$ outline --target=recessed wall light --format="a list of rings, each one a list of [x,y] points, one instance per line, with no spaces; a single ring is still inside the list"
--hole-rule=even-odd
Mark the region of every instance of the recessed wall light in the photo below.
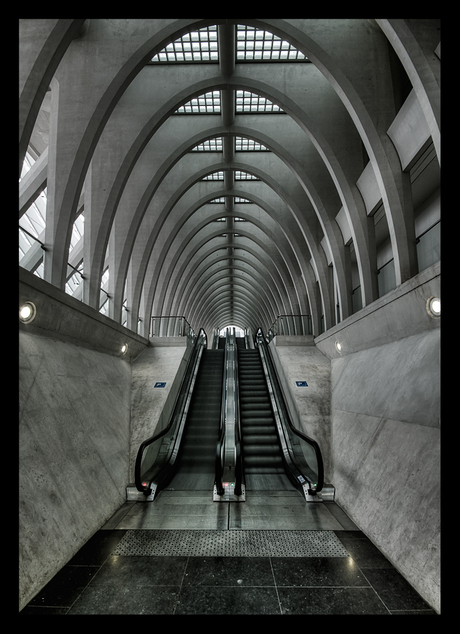
[[[335,344],[335,346],[338,352],[341,353],[342,349],[342,346],[340,342],[336,341]]]
[[[34,319],[36,315],[36,308],[33,303],[29,301],[20,306],[19,313],[19,317],[21,322],[26,324],[31,323]]]
[[[428,314],[433,317],[440,317],[441,311],[441,302],[440,298],[433,296],[427,300],[426,307]]]
[[[121,352],[123,355],[126,354],[126,353],[128,349],[128,345],[126,342],[121,348]]]

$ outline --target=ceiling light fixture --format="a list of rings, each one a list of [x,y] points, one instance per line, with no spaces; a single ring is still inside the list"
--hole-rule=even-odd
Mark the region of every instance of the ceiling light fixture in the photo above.
[[[126,354],[126,353],[128,349],[128,345],[126,342],[121,348],[121,352],[123,355]]]
[[[336,341],[335,344],[335,346],[338,352],[341,353],[342,349],[342,346],[340,342]]]

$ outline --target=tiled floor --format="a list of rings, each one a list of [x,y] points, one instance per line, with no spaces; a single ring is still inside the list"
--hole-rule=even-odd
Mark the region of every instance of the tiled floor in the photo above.
[[[313,614],[436,615],[433,611],[370,541],[334,503],[307,504],[298,496],[287,497],[265,496],[265,505],[260,496],[241,504],[195,503],[175,492],[164,491],[155,504],[127,503],[102,530],[98,531],[77,554],[22,611],[20,615],[67,614],[117,614],[130,615],[153,614],[181,615],[204,614],[309,615]],[[120,548],[132,531],[157,531],[155,535],[170,533],[185,537],[192,530],[205,537],[212,531],[236,531],[243,542],[262,528],[279,536],[287,535],[283,531],[296,531],[296,535],[311,535],[310,531],[322,531],[340,545],[336,556],[300,556],[272,549],[270,555],[252,556],[172,554],[164,555],[113,554],[124,550]]]

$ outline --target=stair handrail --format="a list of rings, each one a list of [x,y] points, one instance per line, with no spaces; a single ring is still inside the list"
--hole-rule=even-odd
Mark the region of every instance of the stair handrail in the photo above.
[[[284,438],[285,447],[290,459],[291,477],[299,484],[303,486],[305,482],[309,482],[308,493],[315,495],[322,490],[324,483],[324,468],[322,456],[320,448],[317,442],[295,427],[292,422],[288,407],[285,402],[277,371],[272,359],[266,340],[260,327],[256,334],[255,340],[269,379],[272,385],[272,396],[275,401],[276,410],[274,415],[278,414],[284,436],[284,431],[283,426],[286,425],[293,434],[311,446],[315,454],[318,472],[315,483],[311,477],[299,468],[291,454],[290,447],[290,443]]]
[[[178,446],[185,422],[187,416],[194,385],[203,350],[207,345],[207,337],[204,330],[202,328],[196,337],[193,343],[193,348],[189,358],[187,364],[180,386],[177,392],[169,421],[165,428],[159,432],[155,433],[149,438],[142,442],[137,453],[134,470],[135,474],[135,483],[137,490],[147,495],[150,495],[152,482],[145,478],[145,474],[149,470],[141,474],[142,459],[145,451],[151,444],[167,434],[175,424],[178,426],[176,437],[168,461],[173,457],[177,457]]]

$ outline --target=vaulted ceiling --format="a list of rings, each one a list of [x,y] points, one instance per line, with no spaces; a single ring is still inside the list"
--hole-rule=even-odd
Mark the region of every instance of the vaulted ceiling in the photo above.
[[[379,298],[379,253],[390,252],[396,286],[418,273],[415,239],[416,197],[410,176],[413,165],[402,160],[402,149],[390,134],[410,94],[423,121],[412,151],[413,161],[429,146],[435,159],[434,189],[439,171],[439,58],[434,52],[441,39],[437,20],[309,19],[291,20],[95,19],[87,20],[21,20],[20,171],[27,149],[36,161],[20,183],[20,218],[25,216],[31,201],[46,188],[46,219],[36,238],[37,256],[28,267],[50,282],[147,337],[152,315],[181,315],[196,329],[202,327],[209,333],[226,325],[267,329],[279,315],[310,315],[314,335],[319,333]]]

